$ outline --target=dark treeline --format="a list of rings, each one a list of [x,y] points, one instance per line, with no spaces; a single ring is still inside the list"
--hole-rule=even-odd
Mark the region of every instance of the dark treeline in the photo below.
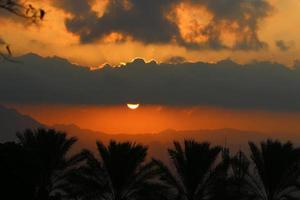
[[[263,141],[259,144],[249,142],[250,155],[240,151],[232,155],[228,149],[220,146],[213,146],[209,143],[190,140],[182,142],[174,142],[174,146],[168,150],[170,164],[154,158],[147,158],[147,147],[137,143],[111,141],[106,145],[98,141],[97,146],[98,152],[94,154],[88,150],[84,150],[72,156],[70,150],[78,139],[68,136],[64,133],[53,130],[37,129],[29,130],[17,134],[17,141],[0,144],[0,199],[21,200],[103,200],[224,200],[294,200],[299,199],[300,187],[300,148],[294,147],[291,142],[284,143],[272,140]]]

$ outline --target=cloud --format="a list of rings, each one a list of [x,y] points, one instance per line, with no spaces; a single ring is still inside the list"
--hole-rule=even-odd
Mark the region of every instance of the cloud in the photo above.
[[[277,40],[275,43],[278,49],[282,51],[287,51],[291,49],[293,45],[293,42],[288,42],[281,40]]]
[[[1,1],[0,4],[1,5],[3,6],[0,8],[0,19],[8,19],[16,21],[16,22],[20,22],[22,20],[24,21],[21,17],[21,20],[20,19],[19,20],[20,16],[18,16],[14,13],[10,11],[6,8],[4,7],[8,7],[5,5],[7,5],[7,1]],[[22,11],[22,9],[20,10],[18,6],[14,6],[10,7],[13,9],[13,8],[17,11]],[[20,0],[14,0],[13,3],[19,4],[21,3]]]
[[[267,62],[255,62],[243,65],[238,64],[230,60],[226,60],[213,64],[200,62],[194,63],[170,64],[145,63],[141,58],[116,68],[106,65],[104,69],[92,70],[71,64],[66,60],[57,57],[49,58],[44,58],[34,55],[27,55],[17,59],[24,63],[2,63],[0,70],[0,102],[13,103],[38,103],[89,104],[122,104],[135,101],[145,104],[159,104],[180,106],[199,105],[221,106],[227,108],[260,109],[272,110],[300,111],[300,72],[299,63],[295,63],[295,68],[291,69],[279,64]]]
[[[164,13],[168,11],[178,0],[157,0],[153,1],[139,0],[127,0],[129,1],[119,0],[109,1],[103,16],[98,17],[96,12],[92,10],[92,5],[93,1],[86,1],[76,0],[74,3],[69,0],[56,0],[54,4],[74,15],[73,17],[66,20],[66,26],[68,30],[79,35],[82,43],[90,43],[116,32],[133,37],[136,40],[141,41],[144,43],[166,43],[171,42],[173,37],[178,37],[179,31],[176,25],[165,17]],[[81,7],[84,9],[75,9]]]
[[[53,0],[54,5],[57,7],[61,8],[70,13],[79,16],[83,16],[91,12],[91,4],[96,0]]]
[[[6,44],[6,43],[0,36],[0,45],[2,45]]]
[[[164,61],[165,63],[174,64],[180,64],[186,62],[187,62],[186,58],[185,58],[181,56],[175,56],[171,57],[167,59]]]
[[[90,43],[103,40],[112,34],[116,33],[120,34],[124,37],[147,44],[163,44],[176,43],[187,48],[202,49],[213,49],[217,50],[221,49],[242,50],[257,50],[267,47],[266,43],[260,40],[257,32],[259,28],[259,22],[270,14],[272,7],[267,0],[156,0],[152,1],[146,0],[109,0],[102,15],[100,17],[93,8],[95,0],[73,0],[54,0],[53,4],[71,14],[73,16],[65,20],[67,30],[78,35],[82,43]],[[203,8],[213,17],[204,25],[198,25],[201,21],[201,15],[196,19],[190,21],[195,25],[191,30],[195,38],[206,38],[202,41],[193,40],[187,40],[183,35],[179,25],[179,17],[175,10],[182,4],[192,5],[195,8]],[[228,44],[227,40],[234,40],[232,44]],[[185,14],[189,14],[188,8]],[[233,36],[233,39],[228,38]]]

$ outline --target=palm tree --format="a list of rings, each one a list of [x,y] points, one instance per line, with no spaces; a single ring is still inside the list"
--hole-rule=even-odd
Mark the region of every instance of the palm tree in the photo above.
[[[31,159],[27,159],[26,155],[20,145],[13,142],[7,142],[9,143],[0,144],[0,181],[1,195],[1,199],[5,199],[5,197],[9,197],[9,199],[32,199],[34,192],[34,183],[32,180],[31,172],[29,171],[31,166],[28,161]]]
[[[300,148],[295,148],[292,143],[288,142],[286,143],[282,143],[278,141],[267,140],[267,141],[261,143],[260,148],[255,144],[251,142],[249,144],[251,152],[251,159],[254,164],[254,168],[250,169],[247,176],[245,176],[247,195],[245,195],[248,199],[267,200],[287,200],[300,199],[293,196],[299,194],[300,185],[298,181],[300,176]]]
[[[78,154],[68,157],[68,153],[77,140],[75,137],[67,138],[66,134],[61,132],[56,131],[52,129],[48,130],[44,129],[40,129],[32,130],[28,129],[22,133],[17,133],[18,143],[22,148],[30,162],[33,173],[31,177],[35,184],[35,193],[33,198],[37,200],[42,200],[57,199],[61,190],[60,186],[64,180],[66,171],[70,169],[74,166],[80,161],[82,156]]]
[[[245,187],[245,181],[249,175],[249,170],[250,162],[246,155],[241,151],[238,151],[230,160],[229,170],[227,179],[226,198],[232,200],[239,200],[243,199],[244,196],[248,196],[247,193],[247,187]]]
[[[86,158],[86,165],[80,167],[72,172],[69,177],[69,188],[66,188],[73,198],[95,200],[103,199],[112,200],[127,200],[131,199],[135,200],[142,199],[158,199],[163,187],[156,181],[157,173],[152,162],[145,163],[147,152],[147,147],[137,144],[126,142],[122,143],[118,143],[112,140],[107,147],[102,142],[97,142],[97,146],[100,159],[98,159],[90,152],[84,149],[84,153]]]
[[[224,161],[217,164],[217,160],[218,156],[222,149],[217,146],[212,148],[209,143],[199,143],[194,141],[185,140],[183,148],[179,142],[174,142],[174,149],[170,149],[168,150],[172,163],[175,168],[175,174],[164,164],[161,161],[155,160],[154,161],[158,167],[161,175],[161,181],[168,185],[170,189],[169,194],[171,199],[186,200],[213,199],[216,193],[215,188],[217,181],[221,177],[226,176],[227,166]]]

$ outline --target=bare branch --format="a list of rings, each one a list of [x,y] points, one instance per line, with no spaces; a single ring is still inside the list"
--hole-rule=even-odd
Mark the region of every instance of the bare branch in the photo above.
[[[0,0],[0,9],[6,10],[7,11],[15,15],[23,18],[30,21],[32,23],[37,24],[44,19],[46,13],[45,10],[38,8],[35,7],[31,4],[25,4],[23,3],[19,0]],[[12,56],[12,52],[9,45],[1,38],[0,39],[0,48],[1,46],[0,53],[0,60],[3,61],[7,60],[9,61],[13,61],[9,58]],[[4,50],[5,48],[6,53],[1,52],[2,46]]]
[[[24,4],[22,3],[18,0],[0,0],[0,9],[3,9],[14,14],[18,16],[29,20],[34,23],[38,23],[40,21],[44,19],[46,13],[45,10],[39,8],[35,8],[32,4]]]

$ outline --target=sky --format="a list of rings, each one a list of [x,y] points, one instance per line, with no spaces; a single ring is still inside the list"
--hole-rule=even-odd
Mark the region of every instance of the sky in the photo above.
[[[15,62],[6,62],[1,64],[0,71],[0,102],[47,125],[64,124],[74,124],[82,128],[112,133],[156,133],[167,129],[180,130],[191,130],[232,128],[241,130],[277,133],[299,133],[300,107],[300,68],[298,63],[293,70],[285,66],[270,62],[254,62],[244,65],[238,64],[230,60],[224,60],[214,64],[202,62],[169,64],[165,63],[147,62],[141,59],[137,59],[125,65],[117,66],[108,65],[99,69],[91,69],[73,64],[65,59],[57,57],[43,57],[33,54],[27,55],[15,58]],[[139,103],[140,107],[133,111],[127,107],[126,103]]]
[[[185,130],[231,128],[271,132],[300,132],[298,124],[300,117],[300,61],[300,36],[299,31],[300,11],[300,0],[117,0],[27,0],[23,2],[46,10],[46,18],[37,24],[32,24],[0,9],[0,45],[5,42],[9,44],[15,58],[20,63],[0,62],[0,102],[32,116],[41,122],[46,124],[73,123],[85,128],[113,133],[126,132],[130,133],[157,132],[167,129]],[[141,104],[140,108],[134,111],[130,110],[125,105],[129,102],[136,102]],[[5,53],[5,46],[2,44],[0,51]]]
[[[189,106],[181,107],[162,105],[140,105],[140,108],[133,110],[128,109],[125,104],[105,106],[101,105],[77,105],[29,104],[10,104],[9,107],[14,108],[23,114],[29,115],[43,124],[52,125],[75,125],[83,129],[98,131],[113,134],[133,134],[156,133],[168,130],[177,130],[181,131],[194,130],[217,130],[226,128],[240,130],[274,134],[273,136],[289,134],[298,134],[300,131],[299,123],[300,119],[300,112],[281,112],[261,110],[254,110],[232,109],[208,106]]]
[[[219,1],[199,0],[157,0],[153,1],[141,0],[58,0],[45,0],[41,1],[31,0],[33,4],[46,10],[47,14],[45,20],[39,25],[29,25],[14,17],[10,17],[8,13],[2,14],[0,21],[2,27],[0,31],[1,36],[11,47],[16,55],[32,52],[45,56],[58,56],[66,58],[74,63],[91,67],[98,67],[106,63],[113,64],[125,63],[139,57],[147,61],[154,60],[161,62],[180,57],[189,61],[196,61],[215,62],[226,58],[230,58],[240,63],[244,63],[254,60],[264,60],[280,62],[289,66],[293,66],[294,61],[298,59],[300,38],[298,33],[300,29],[297,25],[300,19],[300,0],[223,0]]]

